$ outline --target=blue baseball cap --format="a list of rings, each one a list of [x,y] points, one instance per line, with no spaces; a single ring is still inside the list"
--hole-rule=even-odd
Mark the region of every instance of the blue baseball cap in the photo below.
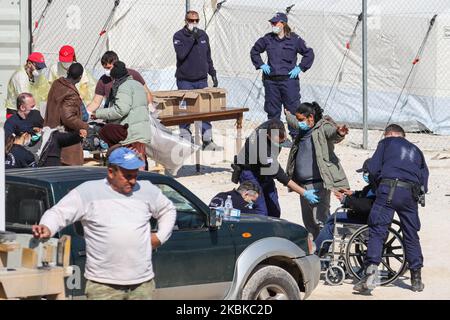
[[[268,22],[275,23],[282,21],[280,22],[288,23],[288,18],[286,14],[281,12],[277,12],[274,17],[272,17]]]
[[[144,166],[145,162],[141,160],[137,153],[127,148],[122,147],[113,151],[110,155],[108,159],[109,164],[115,165],[121,168],[128,170],[136,170]]]

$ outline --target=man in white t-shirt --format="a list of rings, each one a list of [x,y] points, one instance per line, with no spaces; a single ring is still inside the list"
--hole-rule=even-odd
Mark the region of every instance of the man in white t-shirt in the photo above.
[[[134,151],[121,147],[112,151],[108,159],[108,174],[106,179],[87,182],[72,190],[56,205],[47,211],[42,218],[39,226],[33,226],[33,233],[36,238],[45,239],[49,238],[65,227],[80,220],[84,229],[87,256],[85,276],[87,280],[86,291],[87,298],[91,300],[151,300],[155,287],[152,263],[152,249],[160,246],[168,240],[171,235],[176,219],[176,210],[172,202],[162,194],[161,190],[148,181],[137,181],[138,170],[145,164]],[[150,220],[152,217],[158,220],[158,233],[151,234]]]

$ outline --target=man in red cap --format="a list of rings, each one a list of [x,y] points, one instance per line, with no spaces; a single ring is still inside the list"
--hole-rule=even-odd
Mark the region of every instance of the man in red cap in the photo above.
[[[50,67],[49,76],[49,82],[51,86],[54,81],[62,77],[66,77],[69,67],[75,62],[77,62],[75,50],[71,45],[65,45],[60,48],[59,55],[59,61],[55,64]],[[82,98],[83,102],[87,105],[93,99],[96,82],[92,75],[85,69],[81,80],[76,86]]]
[[[43,71],[47,67],[46,65],[44,56],[38,52],[32,52],[29,56],[25,65],[15,72],[10,79],[7,90],[6,109],[7,115],[11,116],[17,112],[17,97],[22,93],[30,93],[34,96],[36,103],[36,107],[39,108],[41,103],[46,101],[50,87]]]

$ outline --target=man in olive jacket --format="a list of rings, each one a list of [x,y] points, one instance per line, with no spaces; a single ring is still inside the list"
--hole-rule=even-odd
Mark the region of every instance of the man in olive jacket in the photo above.
[[[82,114],[81,112],[82,100],[78,91],[75,86],[81,79],[84,69],[82,65],[78,63],[74,63],[69,68],[67,78],[60,78],[53,83],[49,93],[44,123],[44,127],[49,127],[52,129],[63,126],[66,132],[73,132],[86,138],[87,134],[88,124],[82,121]],[[62,149],[61,156],[61,164],[68,166],[80,166],[84,164],[83,152],[81,143],[76,144]]]
[[[325,224],[330,214],[330,199],[331,191],[345,190],[349,189],[349,184],[347,178],[339,160],[334,151],[334,145],[343,141],[348,130],[345,126],[339,127],[333,122],[331,118],[322,116],[323,111],[317,103],[305,103],[300,106],[298,111],[295,116],[289,113],[286,114],[288,125],[294,128],[300,128],[300,133],[297,137],[294,143],[289,156],[286,172],[289,178],[307,190],[315,189],[320,200],[318,204],[312,205],[306,202],[301,199],[301,203],[303,222],[308,232],[312,233],[315,238],[319,235],[321,224]],[[307,112],[300,110],[305,109]]]

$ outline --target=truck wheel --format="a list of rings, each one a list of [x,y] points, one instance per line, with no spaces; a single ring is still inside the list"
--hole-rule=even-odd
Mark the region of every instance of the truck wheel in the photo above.
[[[296,281],[288,271],[276,266],[265,265],[260,267],[250,278],[244,287],[242,293],[242,300],[301,300],[301,293],[298,285]]]

